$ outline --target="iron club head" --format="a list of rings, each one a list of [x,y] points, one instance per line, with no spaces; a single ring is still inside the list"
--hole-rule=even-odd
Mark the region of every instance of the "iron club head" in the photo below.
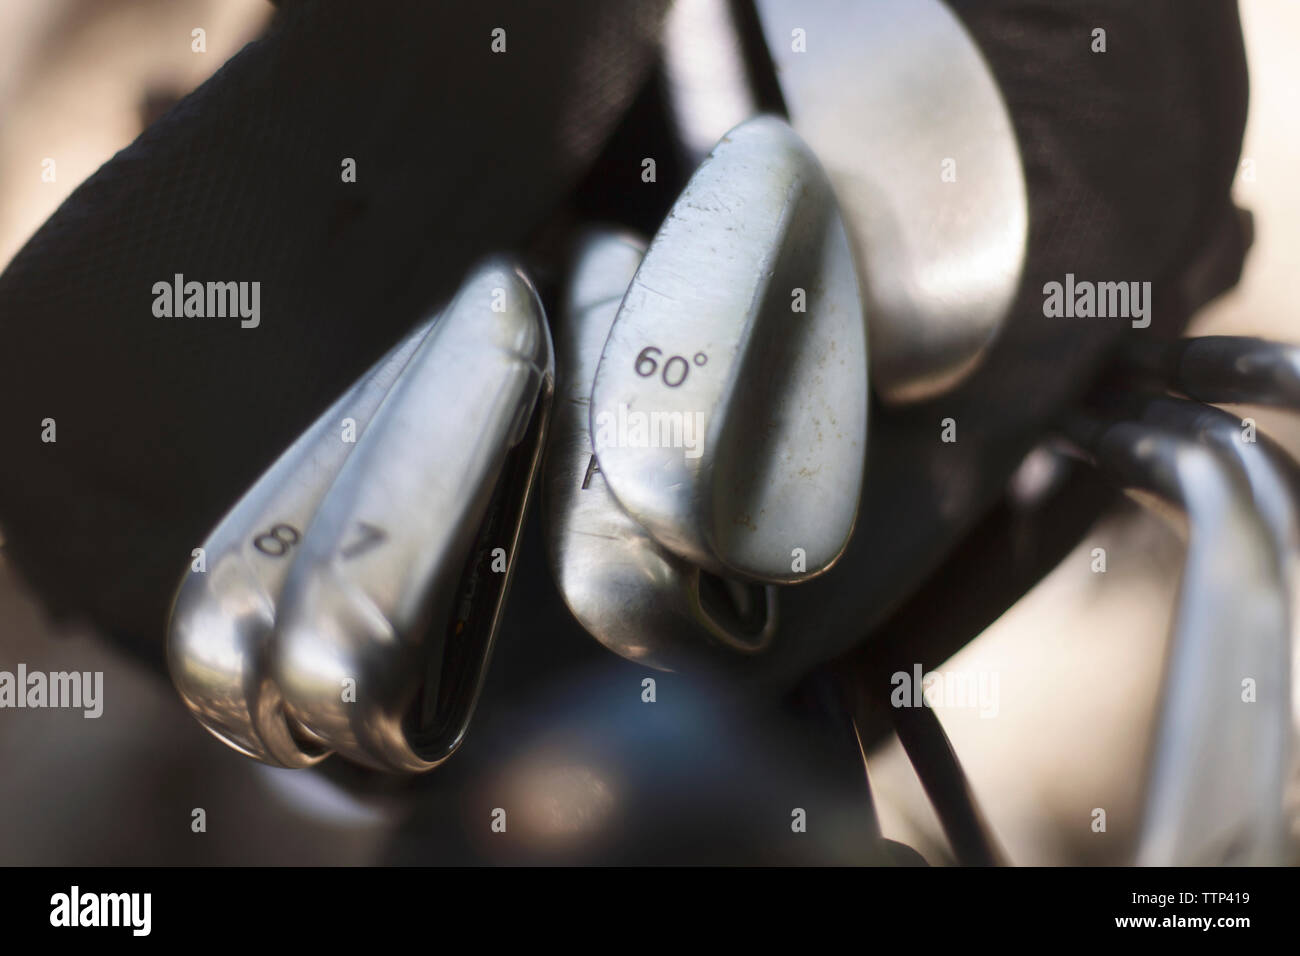
[[[286,719],[278,690],[266,672],[266,659],[280,593],[297,548],[316,509],[359,436],[428,331],[426,323],[400,343],[335,403],[270,467],[227,514],[202,545],[205,570],[188,572],[181,584],[170,616],[167,651],[171,677],[181,696],[204,727],[237,750],[271,764],[299,768],[317,762],[329,753]],[[353,435],[344,420],[350,418]]]
[[[802,581],[828,569],[845,549],[855,521],[864,472],[868,398],[866,333],[852,254],[829,182],[816,159],[786,123],[773,117],[757,117],[732,130],[694,174],[649,247],[616,315],[597,368],[591,399],[592,440],[608,487],[621,506],[666,549],[720,576],[778,584]]]
[[[460,744],[471,717],[491,651],[544,434],[553,383],[552,348],[542,306],[532,285],[513,263],[497,257],[477,266],[435,323],[324,498],[306,534],[283,591],[271,667],[291,715],[333,748],[357,762],[400,771],[426,771],[446,759]]]
[[[577,246],[556,332],[557,371],[556,398],[541,488],[542,513],[551,568],[565,602],[584,628],[608,648],[628,659],[661,669],[676,670],[723,656],[753,654],[766,649],[776,630],[776,589],[770,585],[747,585],[719,579],[662,548],[639,523],[625,513],[609,492],[593,448],[589,426],[590,386],[617,309],[642,259],[644,245],[632,237],[612,231],[592,231]]]

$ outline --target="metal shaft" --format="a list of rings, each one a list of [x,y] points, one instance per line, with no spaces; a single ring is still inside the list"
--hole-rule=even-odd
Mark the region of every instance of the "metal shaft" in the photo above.
[[[1187,556],[1178,597],[1155,733],[1137,861],[1144,865],[1218,865],[1274,862],[1282,845],[1281,792],[1288,764],[1289,738],[1290,590],[1273,536],[1256,508],[1249,479],[1236,463],[1193,441],[1149,424],[1101,421],[1076,415],[1068,423],[1067,434],[1091,454],[1100,468],[1122,486],[1155,494],[1186,511],[1189,530]]]

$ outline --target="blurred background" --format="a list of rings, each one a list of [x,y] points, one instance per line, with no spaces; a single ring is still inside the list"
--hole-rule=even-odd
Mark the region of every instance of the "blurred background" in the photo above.
[[[106,701],[100,720],[60,710],[0,710],[0,864],[645,861],[673,860],[674,848],[694,847],[715,862],[870,862],[872,826],[936,864],[951,863],[950,850],[916,776],[896,742],[866,754],[875,816],[851,728],[815,683],[800,700],[769,711],[725,704],[678,678],[663,675],[653,719],[638,704],[641,670],[602,651],[595,642],[551,647],[527,629],[530,602],[558,601],[548,578],[516,587],[478,719],[462,752],[443,769],[416,781],[381,778],[339,766],[308,772],[270,770],[236,754],[201,730],[164,678],[119,655],[88,626],[48,620],[6,558],[0,542],[0,669],[104,671]],[[1010,861],[1019,864],[1118,864],[1131,859],[1140,791],[1183,546],[1176,529],[1131,506],[1105,517],[1049,576],[941,669],[997,676],[997,713],[939,703],[936,708],[997,840]],[[0,0],[0,268],[81,181],[263,29],[273,10],[266,0]],[[1196,317],[1192,333],[1255,334],[1299,341],[1291,283],[1300,260],[1300,186],[1293,172],[1300,149],[1300,69],[1294,61],[1300,6],[1288,0],[1240,0],[1251,78],[1250,112],[1235,200],[1254,214],[1256,238],[1240,285]],[[1300,425],[1286,415],[1255,409],[1261,428],[1300,455]],[[815,824],[799,846],[781,844],[792,807],[806,808]],[[485,824],[494,806],[517,807],[509,840],[491,841]],[[1106,548],[1108,573],[1093,574],[1091,552]],[[1092,831],[1093,808],[1107,810],[1107,832]],[[206,53],[192,52],[191,30],[205,29]],[[206,811],[207,833],[191,829],[194,808]],[[526,545],[540,569],[535,521]],[[53,158],[54,181],[42,180],[43,160]],[[539,644],[550,668],[534,667]],[[1300,819],[1300,785],[1291,798]]]

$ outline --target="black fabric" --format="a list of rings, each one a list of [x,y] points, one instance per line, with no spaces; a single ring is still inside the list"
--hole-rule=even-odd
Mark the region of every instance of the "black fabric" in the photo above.
[[[653,53],[658,3],[322,3],[287,3],[277,25],[79,188],[0,276],[1,521],[11,554],[54,610],[83,612],[126,644],[160,661],[168,602],[191,552],[218,517],[307,423],[482,252],[518,246],[563,203],[639,87]],[[1002,84],[1025,158],[1031,205],[1030,256],[1014,316],[983,369],[955,393],[910,409],[874,411],[866,492],[852,549],[833,573],[783,594],[784,640],[751,670],[757,678],[789,679],[860,640],[918,587],[997,498],[1007,475],[1061,407],[1082,392],[1122,335],[1174,335],[1189,317],[1186,274],[1201,250],[1235,223],[1228,200],[1245,120],[1246,71],[1235,5],[1227,0],[953,0]],[[1042,315],[1042,285],[1070,271],[1083,278],[1154,281],[1156,321],[1143,333],[1115,320],[1049,319]],[[166,320],[153,317],[151,286],[179,272],[198,280],[261,280],[263,326],[250,332],[231,320]],[[539,556],[523,556],[514,602],[560,609]],[[558,612],[526,622],[535,629],[578,627]],[[489,33],[505,26],[509,53],[490,54]],[[357,158],[359,183],[340,183],[342,158]],[[40,443],[40,421],[57,419],[58,443]],[[959,422],[955,445],[938,441],[945,416]],[[1093,28],[1107,29],[1107,53],[1091,52]]]
[[[332,3],[287,3],[267,36],[249,46],[82,185],[24,247],[0,279],[0,523],[16,563],[56,612],[80,612],[159,663],[169,600],[195,548],[220,515],[312,418],[432,303],[452,289],[469,263],[483,253],[516,247],[562,202],[618,120],[649,68],[664,3],[402,2]],[[200,281],[261,281],[261,326],[247,331],[229,319],[166,320],[153,316],[152,285],[178,273]],[[341,182],[344,157],[357,161],[357,183]],[[41,421],[57,422],[57,443],[41,443]],[[506,53],[491,51],[492,30],[506,29]]]

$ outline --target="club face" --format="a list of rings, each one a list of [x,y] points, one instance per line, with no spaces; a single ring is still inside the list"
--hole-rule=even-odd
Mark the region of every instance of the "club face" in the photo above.
[[[459,746],[477,699],[513,566],[518,537],[546,427],[553,382],[553,355],[542,307],[531,284],[511,262],[494,258],[474,269],[415,354],[319,507],[284,588],[271,668],[293,718],[350,759],[392,770],[421,771],[437,765]]]
[[[758,653],[768,646],[776,630],[776,595],[773,586],[727,585],[659,546],[646,530],[622,510],[607,488],[595,456],[589,426],[590,389],[603,348],[620,303],[642,259],[644,247],[637,239],[610,230],[586,234],[577,248],[556,334],[557,394],[541,490],[548,554],[552,571],[565,602],[584,628],[608,648],[628,659],[660,669],[677,670],[708,662],[718,647],[740,655]]]
[[[783,121],[761,116],[729,132],[692,178],[655,237],[619,308],[596,371],[590,412],[593,444],[609,489],[624,509],[669,551],[719,576],[776,584],[803,581],[829,568],[845,548],[853,529],[863,479],[868,399],[866,335],[852,254],[829,183],[816,158]]]
[[[1214,865],[1270,862],[1281,845],[1281,801],[1289,750],[1289,586],[1268,528],[1255,510],[1247,477],[1219,454],[1147,424],[1123,423],[1107,428],[1092,448],[1100,463],[1124,484],[1156,493],[1186,510],[1189,529],[1187,556],[1174,617],[1148,781],[1138,862],[1144,865]],[[1246,698],[1247,680],[1255,698]]]
[[[190,571],[183,580],[174,603],[168,630],[168,660],[173,682],[201,724],[220,739],[244,753],[272,764],[297,768],[315,763],[328,754],[287,721],[277,687],[266,677],[265,666],[280,594],[296,549],[316,509],[374,413],[428,331],[427,323],[405,339],[328,409],[259,479],[231,510],[203,544],[206,571]]]

